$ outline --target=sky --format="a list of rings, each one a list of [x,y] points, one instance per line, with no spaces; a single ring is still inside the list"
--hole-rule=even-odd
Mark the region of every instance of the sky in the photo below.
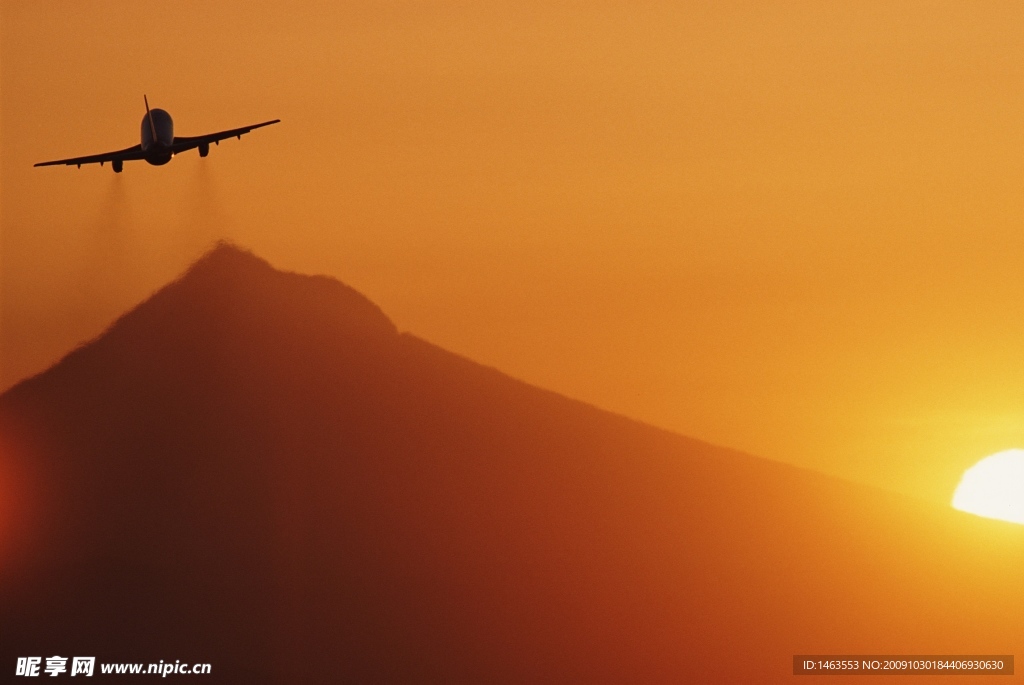
[[[658,426],[764,457],[946,503],[964,470],[987,454],[1024,445],[1024,162],[1024,6],[1011,2],[539,2],[178,2],[0,1],[0,390],[47,368],[181,272],[218,239],[230,239],[284,269],[333,275],[377,302],[399,328],[523,380]],[[187,152],[162,168],[131,161],[118,176],[107,167],[31,167],[35,162],[120,149],[138,143],[144,98],[173,115],[176,135],[196,135],[280,117],[282,123],[215,146],[206,160]]]

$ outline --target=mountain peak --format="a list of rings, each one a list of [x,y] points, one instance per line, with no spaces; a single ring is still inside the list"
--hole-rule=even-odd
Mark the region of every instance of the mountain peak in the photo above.
[[[398,331],[380,308],[356,290],[329,276],[307,275],[275,269],[270,263],[246,249],[226,241],[221,241],[188,268],[180,278],[166,286],[121,319],[126,322],[145,315],[147,310],[171,307],[180,310],[180,317],[161,315],[160,321],[194,321],[198,318],[235,322],[249,318],[277,327],[283,323],[329,330],[344,330],[362,335],[393,335]]]
[[[210,270],[225,271],[235,271],[246,270],[251,272],[258,271],[274,271],[273,267],[265,260],[247,249],[227,240],[221,239],[216,242],[214,246],[203,255],[187,269],[186,274],[198,271]]]
[[[242,341],[271,355],[293,345],[287,341],[305,340],[340,351],[356,344],[378,344],[397,338],[397,328],[377,305],[354,289],[329,276],[302,274],[275,269],[270,263],[246,249],[221,240],[178,277],[118,319],[100,337],[81,346],[40,376],[49,378],[96,362],[97,354],[110,364],[125,363],[157,352],[175,357],[184,351],[193,356],[214,353],[226,358],[242,350],[210,349],[224,345],[226,340]]]
[[[302,274],[278,270],[265,260],[232,243],[221,241],[186,270],[180,278],[166,286],[126,315],[111,328],[110,335],[118,335],[121,329],[134,330],[150,339],[165,337],[179,340],[184,334],[197,342],[224,339],[238,340],[238,333],[244,332],[254,344],[262,340],[266,344],[279,337],[322,341],[326,345],[346,346],[357,340],[376,341],[393,338],[398,330],[380,308],[356,290],[329,276]]]

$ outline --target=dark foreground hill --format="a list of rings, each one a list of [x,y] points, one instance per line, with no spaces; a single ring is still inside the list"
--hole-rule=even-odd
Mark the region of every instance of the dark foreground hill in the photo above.
[[[100,662],[210,662],[214,675],[176,679],[220,683],[509,683],[788,682],[797,653],[1024,653],[1024,535],[1018,529],[721,449],[639,424],[519,382],[398,331],[375,305],[335,280],[281,273],[250,254],[222,245],[96,340],[0,398],[0,672],[13,674],[16,656],[95,655]]]

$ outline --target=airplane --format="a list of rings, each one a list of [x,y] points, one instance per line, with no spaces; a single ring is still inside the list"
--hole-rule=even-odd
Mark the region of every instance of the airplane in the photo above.
[[[102,167],[106,162],[110,162],[115,173],[122,173],[123,161],[144,160],[153,165],[165,165],[177,154],[197,147],[200,157],[207,157],[210,143],[218,145],[221,140],[236,137],[240,139],[242,135],[258,128],[278,123],[279,119],[272,120],[249,126],[193,137],[176,137],[173,133],[173,122],[171,117],[164,109],[149,109],[148,98],[144,95],[146,113],[141,125],[141,144],[122,150],[94,155],[37,163],[34,167],[57,165],[76,165],[79,169],[84,164],[99,163]]]

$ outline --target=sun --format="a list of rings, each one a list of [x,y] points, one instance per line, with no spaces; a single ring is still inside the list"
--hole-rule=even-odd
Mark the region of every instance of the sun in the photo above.
[[[1024,524],[1024,449],[1011,449],[988,456],[965,471],[953,496],[952,505],[955,509],[985,517]]]

